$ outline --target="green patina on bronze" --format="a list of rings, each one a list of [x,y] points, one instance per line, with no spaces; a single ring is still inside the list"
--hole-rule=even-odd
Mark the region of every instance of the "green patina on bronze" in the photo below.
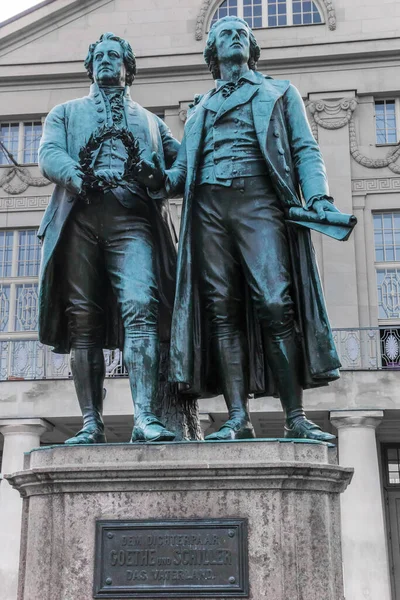
[[[172,326],[170,379],[179,382],[191,393],[201,396],[223,393],[229,412],[229,419],[218,432],[207,437],[216,440],[249,438],[254,436],[248,409],[248,394],[279,395],[286,418],[285,433],[287,437],[327,441],[334,438],[306,418],[302,399],[303,389],[323,386],[338,378],[340,365],[332,335],[309,231],[311,227],[340,239],[346,239],[356,223],[349,215],[339,218],[329,191],[323,159],[309,126],[301,96],[289,81],[276,80],[255,71],[260,49],[247,23],[238,17],[226,17],[216,22],[210,30],[204,56],[217,85],[204,96],[197,96],[188,114],[184,137],[175,164],[164,172],[158,161],[143,160],[139,166],[141,180],[148,185],[165,179],[165,189],[171,195],[184,194],[177,271],[177,284]]]
[[[129,43],[108,32],[90,46],[85,65],[92,82],[89,95],[55,107],[47,116],[39,151],[39,165],[44,175],[57,185],[40,226],[39,236],[43,241],[39,299],[39,337],[42,342],[63,353],[71,352],[71,366],[76,390],[83,415],[84,427],[68,444],[105,442],[102,416],[104,371],[103,348],[121,348],[128,371],[135,408],[135,424],[131,441],[174,440],[175,433],[168,431],[160,420],[159,398],[168,396],[165,380],[159,381],[159,364],[165,372],[175,287],[176,252],[167,199],[151,199],[145,189],[131,173],[139,155],[150,158],[154,152],[163,168],[173,165],[179,146],[164,122],[132,100],[128,91],[136,72],[136,60]],[[187,412],[196,417],[192,404]]]

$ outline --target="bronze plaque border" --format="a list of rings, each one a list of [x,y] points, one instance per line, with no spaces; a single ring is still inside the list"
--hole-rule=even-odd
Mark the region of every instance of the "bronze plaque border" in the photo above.
[[[143,520],[96,520],[96,527],[94,582],[93,597],[97,599],[107,598],[144,599],[151,600],[159,598],[219,598],[231,597],[244,598],[249,598],[248,549],[248,520],[243,518],[233,518],[231,519],[193,519],[159,520],[155,519]],[[239,576],[239,584],[232,589],[225,586],[209,586],[203,591],[198,587],[194,589],[170,586],[166,589],[153,589],[136,591],[130,587],[106,588],[101,586],[103,571],[103,532],[108,529],[115,531],[133,528],[139,529],[164,528],[168,530],[175,528],[199,529],[212,527],[217,528],[234,528],[237,532],[237,572]]]

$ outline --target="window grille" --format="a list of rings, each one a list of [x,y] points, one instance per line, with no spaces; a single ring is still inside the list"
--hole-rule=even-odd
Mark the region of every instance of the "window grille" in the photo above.
[[[16,299],[15,322],[15,331],[33,331],[37,330],[38,312],[38,284],[16,284]]]
[[[387,485],[400,485],[400,445],[383,445],[383,456],[385,472],[385,477]]]
[[[375,256],[375,263],[377,282],[378,308],[378,318],[384,321],[396,319],[400,320],[400,211],[386,212],[374,213],[373,218],[374,234]]]
[[[10,308],[10,285],[0,285],[0,332],[8,331],[9,316]]]
[[[376,100],[375,105],[376,139],[377,144],[382,144],[397,143],[398,139],[396,117],[396,103],[394,99],[386,99],[384,100]]]
[[[231,15],[238,16],[246,20],[250,27],[254,28],[271,27],[278,27],[290,25],[304,25],[321,24],[323,19],[316,2],[309,0],[225,0],[217,8],[211,20],[210,26],[214,24],[218,19]]]
[[[6,339],[15,334],[19,335],[23,332],[35,332],[37,328],[38,294],[38,278],[40,262],[40,244],[34,229],[25,230],[0,230],[0,275],[1,279],[0,290],[0,339]]]
[[[42,121],[39,120],[35,121],[0,123],[0,140],[4,146],[13,157],[18,164],[34,164],[38,162],[38,151],[40,140],[42,133]],[[0,165],[12,164],[12,160],[3,149],[0,148]]]
[[[379,310],[378,315],[379,319],[400,319],[400,269],[377,269],[378,306]]]

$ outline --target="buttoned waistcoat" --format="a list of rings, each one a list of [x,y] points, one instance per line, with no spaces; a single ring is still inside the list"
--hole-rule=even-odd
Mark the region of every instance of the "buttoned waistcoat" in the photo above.
[[[196,267],[193,257],[192,231],[195,226],[192,216],[192,206],[195,199],[198,167],[200,163],[204,133],[205,105],[211,95],[211,91],[201,98],[189,114],[181,147],[173,167],[167,171],[166,189],[172,195],[184,192],[177,270],[177,283],[171,335],[171,380],[186,383],[196,394],[221,393],[210,364],[210,349],[200,308]],[[294,206],[302,206],[301,194],[309,206],[314,196],[329,195],[325,166],[319,147],[311,132],[302,99],[298,91],[289,81],[277,80],[255,73],[259,84],[249,91],[250,96],[242,95],[241,102],[251,102],[255,129],[265,163],[267,174],[284,209]],[[298,322],[303,349],[304,365],[303,388],[325,385],[339,376],[337,369],[340,365],[332,335],[309,231],[289,228],[288,235],[293,266],[293,284]],[[274,392],[268,366],[262,353],[260,331],[250,306],[246,306],[248,327],[250,384],[254,393],[270,393]],[[216,120],[238,104],[233,93],[217,113]]]
[[[112,125],[111,116],[108,123],[103,97],[97,85],[93,83],[88,96],[56,106],[47,116],[39,149],[39,166],[43,174],[56,185],[40,226],[38,236],[43,239],[39,294],[39,335],[42,342],[55,347],[60,351],[67,352],[69,348],[65,319],[62,313],[58,283],[59,274],[55,271],[54,254],[67,219],[75,203],[80,201],[71,188],[71,179],[79,162],[79,151],[87,142],[91,134],[97,129],[105,125]],[[143,157],[150,160],[153,152],[157,152],[162,165],[169,167],[176,157],[179,145],[164,122],[155,115],[142,107],[131,99],[128,86],[124,94],[124,110],[128,127],[138,142]],[[154,231],[156,240],[159,244],[158,258],[161,304],[170,312],[173,302],[173,284],[175,273],[175,252],[172,223],[167,200],[153,200],[149,198],[152,209]],[[114,306],[110,308],[109,331],[107,347],[121,346],[121,336],[116,330],[118,320]],[[93,165],[99,151],[101,147],[93,154]]]

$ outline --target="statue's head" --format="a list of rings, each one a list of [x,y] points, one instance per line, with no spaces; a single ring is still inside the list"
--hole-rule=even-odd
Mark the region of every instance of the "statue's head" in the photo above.
[[[91,80],[102,86],[132,85],[136,72],[136,63],[135,56],[129,43],[124,39],[117,36],[110,32],[101,35],[99,40],[89,46],[88,54],[85,60],[84,65]]]
[[[260,55],[260,49],[254,36],[247,22],[238,17],[232,16],[227,16],[217,21],[210,29],[204,54],[205,60],[212,74],[214,79],[220,78],[220,64],[223,62],[236,62],[239,64],[243,64],[247,63],[250,69],[256,70],[256,65]]]

